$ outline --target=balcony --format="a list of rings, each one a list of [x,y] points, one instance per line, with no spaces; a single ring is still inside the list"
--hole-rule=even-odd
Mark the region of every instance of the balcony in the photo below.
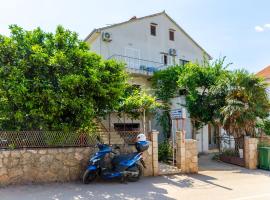
[[[114,55],[110,57],[109,58],[109,59],[113,59],[126,63],[126,67],[128,72],[134,74],[149,76],[151,76],[155,73],[154,72],[165,69],[169,66],[165,66],[163,63],[152,61],[136,58],[131,57],[127,56],[119,55]]]

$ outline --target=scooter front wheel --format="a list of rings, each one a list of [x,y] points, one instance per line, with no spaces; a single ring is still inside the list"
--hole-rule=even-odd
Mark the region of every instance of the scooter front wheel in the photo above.
[[[84,179],[82,179],[84,184],[89,184],[89,183],[94,181],[95,180],[97,176],[96,172],[92,171],[91,171],[87,169],[84,173],[83,178]]]
[[[129,176],[128,175],[127,180],[131,182],[135,182],[139,180],[142,175],[143,171],[142,172],[142,167],[138,164],[136,164],[136,165],[128,169],[128,171],[136,172],[139,174],[135,176]]]

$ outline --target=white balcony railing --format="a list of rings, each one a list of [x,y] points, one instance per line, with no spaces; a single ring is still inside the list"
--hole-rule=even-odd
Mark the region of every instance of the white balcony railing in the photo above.
[[[128,72],[138,74],[149,75],[149,76],[153,75],[154,72],[164,69],[165,69],[169,66],[166,66],[162,63],[143,59],[135,58],[127,56],[121,55],[114,55],[108,58],[109,59],[114,59],[118,61],[122,61],[122,62],[126,63],[126,65]]]

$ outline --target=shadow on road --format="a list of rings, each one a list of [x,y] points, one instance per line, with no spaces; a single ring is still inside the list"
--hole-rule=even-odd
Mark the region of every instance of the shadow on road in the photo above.
[[[118,182],[102,181],[95,182],[88,185],[84,185],[80,182],[72,183],[59,183],[45,184],[35,185],[13,186],[9,186],[5,188],[0,189],[0,199],[7,200],[46,200],[84,200],[93,199],[97,200],[102,199],[106,199],[110,200],[115,199],[117,200],[128,199],[173,199],[166,196],[167,190],[160,187],[155,186],[156,183],[161,184],[169,184],[168,179],[161,177],[150,177],[148,178],[144,178],[138,182],[132,183],[122,184]]]

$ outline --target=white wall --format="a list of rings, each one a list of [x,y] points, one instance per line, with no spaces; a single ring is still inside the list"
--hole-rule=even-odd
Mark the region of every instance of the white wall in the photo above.
[[[177,59],[181,58],[190,61],[201,61],[203,58],[203,53],[201,49],[196,45],[173,23],[167,18],[165,14],[160,15],[142,19],[143,20],[134,20],[130,23],[127,23],[109,28],[103,31],[111,33],[112,37],[112,42],[106,42],[102,41],[101,34],[97,39],[91,43],[91,50],[102,55],[106,59],[115,54],[125,55],[125,48],[131,48],[139,50],[140,54],[140,58],[157,62],[161,62],[161,52],[168,52],[170,48],[176,49],[178,54]],[[150,33],[150,23],[157,23],[157,35],[153,37]],[[175,41],[169,41],[169,29],[175,29]]]
[[[199,129],[196,135],[196,140],[198,141],[197,145],[198,149],[198,152],[203,153],[207,153],[209,151],[208,136],[208,125],[205,125],[203,128]]]

